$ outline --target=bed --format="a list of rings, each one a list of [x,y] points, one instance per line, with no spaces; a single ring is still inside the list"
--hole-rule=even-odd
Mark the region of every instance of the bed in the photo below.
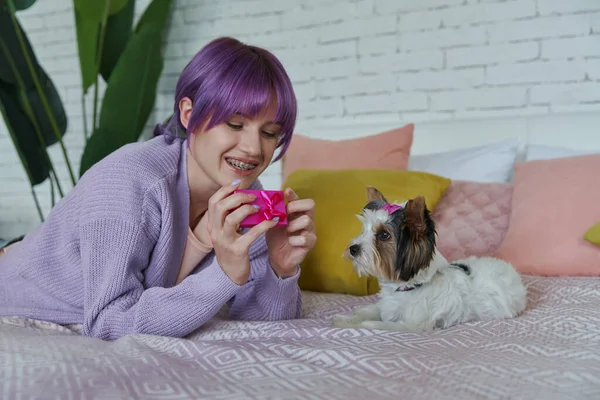
[[[0,318],[0,397],[4,399],[54,398],[69,399],[339,399],[585,399],[600,398],[600,276],[547,277],[523,275],[528,291],[528,307],[523,315],[512,320],[468,324],[429,334],[415,334],[359,329],[334,329],[329,322],[333,315],[350,312],[354,307],[376,301],[376,295],[360,296],[304,291],[303,296],[303,318],[296,320],[275,322],[227,321],[225,309],[195,334],[183,339],[141,335],[133,335],[111,342],[82,337],[79,326],[61,326],[41,321],[11,317]],[[513,138],[519,142],[518,157],[523,157],[527,145],[557,146],[585,153],[600,152],[599,117],[590,113],[479,120],[417,122],[411,156],[458,150]],[[376,124],[335,121],[325,126],[305,124],[298,127],[310,136],[343,139],[379,132],[399,124],[398,120]],[[273,165],[262,180],[266,188],[275,188],[282,182],[277,165]]]

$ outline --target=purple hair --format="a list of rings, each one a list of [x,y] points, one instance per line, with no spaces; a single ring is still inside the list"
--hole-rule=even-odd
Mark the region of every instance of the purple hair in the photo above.
[[[170,133],[174,122],[187,136],[208,120],[206,131],[223,122],[233,114],[238,113],[254,117],[276,99],[275,122],[281,125],[281,133],[279,137],[277,147],[282,149],[274,161],[280,160],[289,146],[295,126],[297,114],[297,102],[291,81],[280,61],[270,52],[261,48],[244,44],[234,38],[223,37],[211,41],[196,54],[183,70],[177,83],[175,94],[174,115],[165,127],[157,125],[154,132],[155,135]],[[192,100],[193,107],[187,131],[180,122],[179,103],[185,96]]]

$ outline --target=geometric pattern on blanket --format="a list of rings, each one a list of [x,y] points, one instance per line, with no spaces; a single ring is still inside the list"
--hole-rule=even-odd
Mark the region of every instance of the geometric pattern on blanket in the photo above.
[[[465,181],[453,181],[432,214],[436,222],[437,238],[437,246],[442,255],[449,260],[457,260],[466,258],[470,256],[493,256],[501,244],[508,229],[512,198],[512,185],[507,183],[484,183]]]
[[[304,293],[304,318],[292,321],[266,322],[227,321],[217,317],[187,339],[133,335],[109,342],[79,336],[79,326],[63,327],[49,323],[12,317],[0,318],[0,394],[3,399],[33,398],[180,399],[458,399],[600,399],[600,278],[549,278],[525,276],[529,305],[523,316],[511,320],[470,323],[429,334],[417,334],[359,329],[335,329],[330,326],[331,315],[350,312],[353,307],[373,301],[376,296],[362,297],[321,293]]]

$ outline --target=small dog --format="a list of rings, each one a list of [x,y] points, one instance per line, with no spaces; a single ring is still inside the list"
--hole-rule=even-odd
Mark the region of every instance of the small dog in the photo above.
[[[354,327],[418,333],[432,331],[471,321],[514,318],[526,309],[526,289],[519,274],[511,264],[492,257],[472,258],[449,263],[437,250],[435,224],[422,196],[398,204],[390,204],[376,188],[367,186],[368,202],[358,217],[363,225],[362,233],[352,240],[344,255],[351,260],[359,276],[370,275],[378,278],[381,286],[380,298],[376,304],[359,307],[350,315],[335,315],[332,322],[334,327]]]

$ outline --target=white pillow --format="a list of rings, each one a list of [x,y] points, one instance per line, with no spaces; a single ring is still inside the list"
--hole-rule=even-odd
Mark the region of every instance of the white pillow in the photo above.
[[[526,149],[525,161],[542,160],[562,158],[600,153],[600,151],[595,151],[577,150],[566,148],[548,146],[538,145],[528,145]]]
[[[408,170],[426,172],[446,177],[455,180],[465,180],[477,182],[509,182],[512,175],[513,166],[515,162],[519,145],[518,138],[507,140],[477,147],[424,155],[410,155]]]

